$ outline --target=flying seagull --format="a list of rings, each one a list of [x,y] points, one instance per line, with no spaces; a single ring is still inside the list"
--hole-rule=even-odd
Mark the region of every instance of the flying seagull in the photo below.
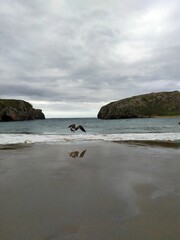
[[[75,126],[77,125],[73,124],[71,125],[67,128],[71,128],[70,129],[73,133],[77,130],[79,129],[83,131],[83,132],[87,132],[86,131],[83,127],[82,125]]]

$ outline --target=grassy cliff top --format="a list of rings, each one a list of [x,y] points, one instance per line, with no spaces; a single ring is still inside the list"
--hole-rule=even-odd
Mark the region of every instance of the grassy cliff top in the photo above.
[[[15,109],[20,110],[23,108],[30,109],[32,108],[32,105],[31,104],[27,102],[22,100],[6,99],[0,99],[0,110],[7,107],[11,107]]]
[[[105,118],[107,119],[112,118],[110,119],[116,118],[114,119],[121,118],[131,118],[136,117],[134,118],[143,117],[168,116],[180,116],[180,92],[178,91],[175,91],[171,92],[162,92],[152,93],[135,96],[128,98],[109,103],[101,108],[98,114],[98,118]]]

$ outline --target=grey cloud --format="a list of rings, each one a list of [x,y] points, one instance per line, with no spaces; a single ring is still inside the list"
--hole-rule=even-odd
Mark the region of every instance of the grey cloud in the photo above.
[[[147,0],[143,1],[120,1],[114,0],[110,1],[80,0],[53,1],[35,0],[30,1],[16,0],[1,0],[0,19],[0,92],[3,97],[25,98],[33,101],[66,102],[80,102],[85,104],[106,102],[149,91],[178,90],[180,73],[179,58],[180,45],[178,41],[180,35],[179,2],[175,0],[170,2],[166,0],[151,1]],[[153,11],[157,11],[158,15],[157,21],[155,17]]]

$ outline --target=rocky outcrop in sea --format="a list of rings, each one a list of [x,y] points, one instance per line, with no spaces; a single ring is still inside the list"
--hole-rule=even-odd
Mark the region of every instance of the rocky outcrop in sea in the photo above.
[[[112,119],[135,118],[143,118],[161,116],[180,116],[180,92],[178,91],[175,91],[171,92],[161,92],[145,94],[132,97],[112,102],[102,107],[99,112],[97,117],[101,119]]]
[[[32,105],[31,104],[27,102],[22,100],[6,99],[0,99],[0,121],[17,121],[30,120],[41,119],[45,119],[45,116],[41,109],[34,109]]]

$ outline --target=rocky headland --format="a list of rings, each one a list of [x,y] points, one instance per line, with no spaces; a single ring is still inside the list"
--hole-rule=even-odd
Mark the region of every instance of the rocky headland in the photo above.
[[[27,102],[22,100],[6,99],[0,99],[0,121],[17,121],[30,120],[41,119],[45,119],[45,116],[41,109],[34,109],[32,105],[31,104]]]
[[[135,96],[128,98],[112,102],[102,107],[99,112],[97,116],[98,118],[103,119],[112,119],[135,118],[139,118],[160,117],[164,117],[166,116],[171,117],[176,116],[180,116],[180,92],[178,91],[175,91],[171,92],[162,92],[152,93]]]

